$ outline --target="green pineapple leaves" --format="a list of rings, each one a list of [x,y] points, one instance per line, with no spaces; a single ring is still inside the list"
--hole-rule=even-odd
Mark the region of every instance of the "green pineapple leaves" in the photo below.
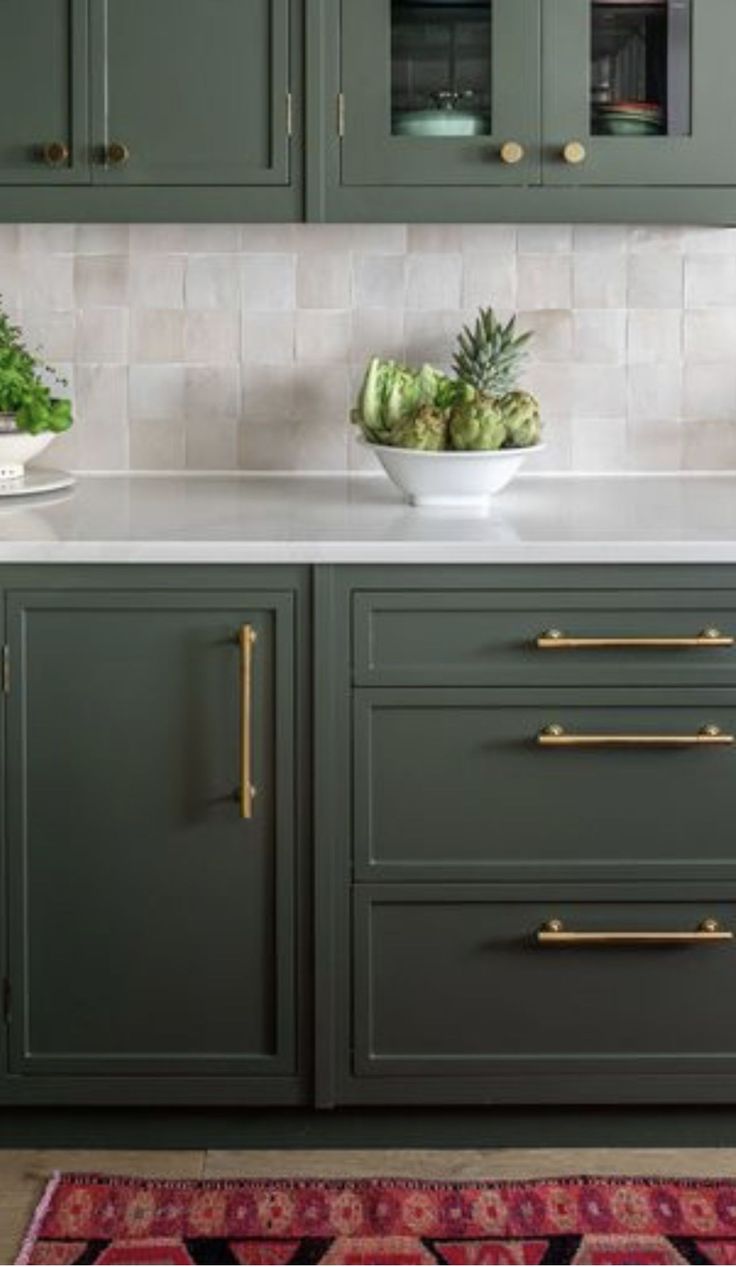
[[[516,317],[512,317],[507,324],[500,323],[491,307],[480,311],[474,327],[465,326],[458,337],[458,348],[453,363],[454,372],[460,380],[469,384],[482,394],[491,397],[503,396],[514,389],[527,354],[527,345],[532,337],[532,332],[516,333]]]

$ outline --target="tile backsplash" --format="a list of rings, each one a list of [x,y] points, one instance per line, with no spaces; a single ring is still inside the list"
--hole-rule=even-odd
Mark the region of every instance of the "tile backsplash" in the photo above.
[[[275,469],[364,469],[373,459],[353,443],[346,417],[366,360],[372,353],[447,366],[457,329],[484,303],[519,315],[537,334],[525,381],[541,398],[548,445],[537,470],[692,470],[736,467],[736,230],[562,226],[464,226],[0,225],[0,297],[29,338],[66,377],[74,398],[76,425],[51,451],[54,460],[78,470]]]

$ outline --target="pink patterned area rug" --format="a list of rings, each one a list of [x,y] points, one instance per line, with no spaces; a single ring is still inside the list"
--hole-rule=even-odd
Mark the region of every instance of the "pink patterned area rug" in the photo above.
[[[31,1222],[17,1262],[36,1264],[375,1264],[606,1264],[736,1264],[736,1182],[582,1177],[528,1182],[423,1182],[397,1179],[350,1181],[158,1181],[57,1173],[50,1182]]]

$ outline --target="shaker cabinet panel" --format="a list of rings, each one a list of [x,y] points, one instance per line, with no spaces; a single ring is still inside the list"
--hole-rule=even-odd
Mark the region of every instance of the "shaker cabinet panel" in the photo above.
[[[31,590],[8,595],[8,634],[14,677],[8,703],[8,822],[11,926],[10,976],[13,994],[9,1070],[27,1083],[53,1075],[163,1077],[161,1098],[179,1075],[237,1077],[258,1096],[259,1079],[271,1078],[270,1101],[278,1103],[277,1077],[287,1086],[297,1073],[296,939],[294,880],[295,787],[294,598],[290,593],[113,591]],[[242,800],[243,782],[256,786],[252,805]]]
[[[0,78],[4,104],[0,114],[0,184],[74,184],[90,180],[87,128],[87,0],[0,0]]]
[[[559,0],[543,7],[543,84],[544,180],[545,184],[672,186],[733,186],[736,167],[736,138],[732,125],[736,97],[733,76],[733,49],[736,42],[736,9],[731,0],[654,0],[633,5],[625,0]]]
[[[342,46],[341,82],[345,105],[341,160],[341,181],[347,185],[522,185],[539,182],[538,122],[539,0],[440,0],[341,0],[340,23]]]
[[[143,185],[286,185],[289,181],[288,93],[290,89],[290,0],[92,0],[94,118],[101,151],[95,174],[96,183]]]

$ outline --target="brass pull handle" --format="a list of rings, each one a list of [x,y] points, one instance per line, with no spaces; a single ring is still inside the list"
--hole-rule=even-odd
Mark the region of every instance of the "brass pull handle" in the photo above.
[[[105,151],[105,157],[106,163],[110,166],[120,167],[126,164],[130,157],[130,151],[128,146],[121,142],[115,141],[108,144]]]
[[[241,819],[251,819],[253,815],[253,806],[256,790],[252,782],[252,765],[253,745],[252,734],[253,712],[253,657],[257,634],[249,623],[240,628],[238,639],[240,650],[241,722],[240,740],[241,776],[239,798]]]
[[[562,921],[558,919],[549,920],[536,933],[536,944],[546,947],[574,946],[637,945],[682,945],[734,941],[734,933],[721,927],[715,919],[707,918],[695,930],[681,931],[599,931],[583,932],[566,929]]]
[[[571,140],[563,147],[563,156],[564,160],[567,164],[575,166],[584,163],[587,157],[587,153],[585,145],[581,142],[576,140]]]
[[[720,630],[714,627],[708,627],[696,636],[676,637],[571,637],[558,629],[551,629],[536,637],[536,647],[543,650],[608,649],[676,649],[699,648],[725,648],[734,646],[734,637],[722,634]]]
[[[560,724],[552,724],[540,731],[536,738],[537,746],[547,748],[600,748],[604,747],[619,748],[681,748],[701,746],[718,747],[734,745],[735,739],[733,734],[723,732],[716,725],[706,725],[698,732],[691,734],[638,734],[616,733],[568,733]]]
[[[515,141],[507,141],[502,145],[499,153],[502,162],[508,165],[515,165],[521,162],[525,157],[525,150],[522,144]]]
[[[52,141],[43,146],[42,154],[45,162],[48,166],[57,167],[67,163],[70,157],[70,149],[68,145],[59,141]]]

